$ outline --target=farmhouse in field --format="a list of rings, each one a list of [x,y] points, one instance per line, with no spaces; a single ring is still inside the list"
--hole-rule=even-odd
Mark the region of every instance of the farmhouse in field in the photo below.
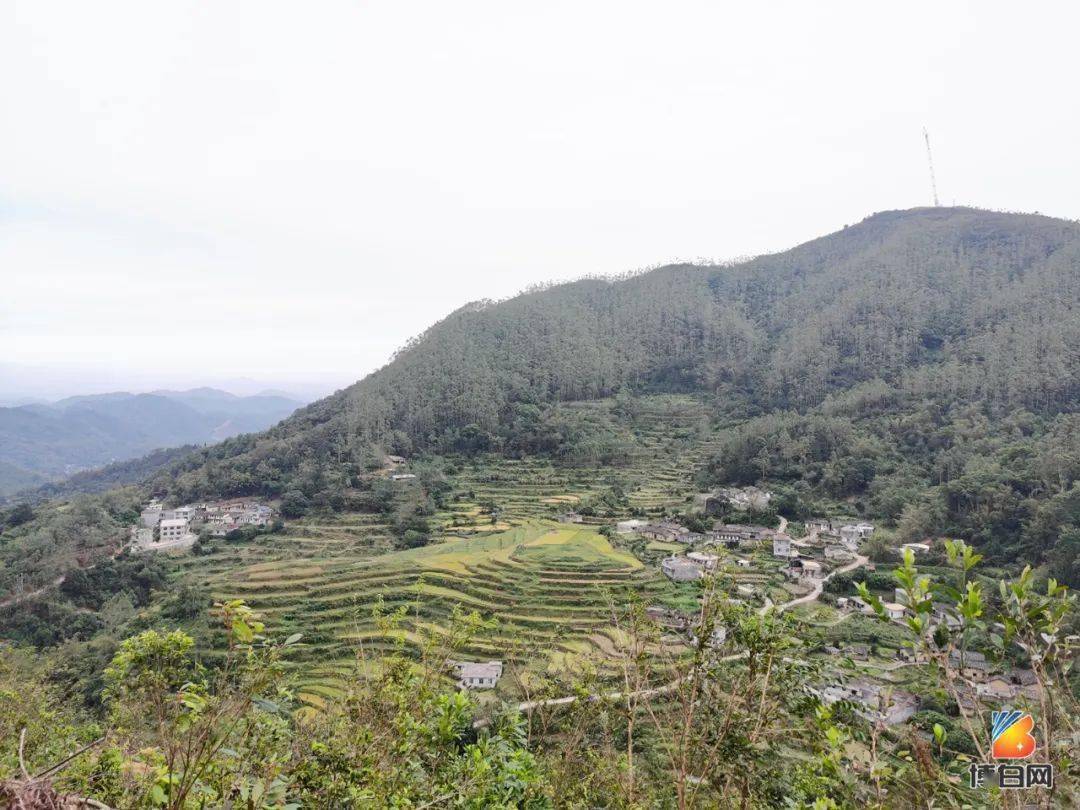
[[[686,557],[670,557],[663,560],[661,564],[661,570],[668,578],[674,581],[691,581],[699,579],[703,576],[702,568]]]
[[[458,684],[461,689],[490,689],[495,687],[502,674],[504,664],[500,661],[492,661],[476,663],[463,661],[451,662],[458,675]]]
[[[635,532],[648,525],[648,521],[637,519],[631,519],[627,520],[616,522],[616,532],[620,534],[629,534]]]
[[[920,555],[929,553],[931,549],[929,545],[925,543],[920,543],[914,542],[901,545],[901,551],[910,550],[916,557]]]

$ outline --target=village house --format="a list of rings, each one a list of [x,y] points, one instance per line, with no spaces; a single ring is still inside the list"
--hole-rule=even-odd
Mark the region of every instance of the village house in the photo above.
[[[832,530],[832,522],[828,519],[820,518],[806,520],[805,525],[808,532],[828,532]]]
[[[697,551],[691,551],[686,556],[686,558],[702,568],[703,570],[710,571],[714,570],[719,562],[719,557],[715,555]]]
[[[850,597],[849,608],[857,611],[865,615],[875,615],[874,607],[857,595]]]
[[[736,558],[736,565],[741,568],[747,569],[751,567],[751,562],[744,558]]]
[[[772,552],[775,557],[783,558],[787,558],[791,557],[792,553],[790,537],[785,534],[781,534],[777,533],[773,538],[772,545]]]
[[[902,620],[906,613],[906,607],[902,604],[891,602],[884,602],[883,605],[886,615],[890,620],[897,621]]]
[[[988,680],[991,670],[991,666],[984,654],[970,650],[962,653],[954,649],[950,654],[950,664],[958,669],[963,678],[978,683],[983,683]]]
[[[661,569],[665,576],[674,581],[691,581],[699,579],[703,576],[703,571],[698,565],[685,557],[670,557],[665,559],[661,563]]]
[[[390,476],[391,480],[396,481],[402,481],[413,480],[417,478],[416,474],[406,473],[401,473],[397,474],[393,474]]]
[[[158,527],[159,531],[159,538],[162,543],[167,542],[176,541],[181,539],[190,533],[189,528],[190,525],[188,520],[184,518],[171,518],[161,520]]]
[[[452,663],[458,676],[458,684],[461,689],[490,689],[495,687],[502,674],[503,668],[502,661],[492,661],[477,663],[460,661]]]
[[[821,580],[824,575],[824,570],[821,563],[813,560],[802,560],[801,573],[799,578],[811,581]]]
[[[1018,687],[1002,674],[989,675],[985,682],[976,683],[976,694],[982,697],[997,700],[1010,700],[1018,694]]]
[[[901,552],[909,550],[917,557],[921,555],[929,553],[931,549],[929,545],[925,543],[917,543],[916,542],[903,544],[901,547]]]
[[[689,534],[689,530],[679,524],[665,521],[657,524],[649,524],[640,528],[639,533],[643,536],[654,540],[667,541],[683,542]]]
[[[637,531],[643,527],[648,525],[647,521],[639,519],[630,519],[628,520],[620,521],[616,523],[616,533],[621,534],[629,534]]]
[[[584,519],[581,514],[574,512],[568,512],[558,515],[557,518],[558,522],[565,523],[578,524],[582,523]]]

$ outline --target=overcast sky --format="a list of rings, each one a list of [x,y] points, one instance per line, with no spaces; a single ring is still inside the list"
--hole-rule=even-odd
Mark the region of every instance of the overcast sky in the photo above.
[[[942,202],[1080,217],[1080,120],[1075,3],[872,3],[488,2],[146,2],[7,0],[0,8],[0,381],[0,389],[57,392],[229,382],[342,385],[379,366],[406,340],[467,301],[508,296],[535,282],[616,273],[677,258],[728,258],[783,249],[883,210],[928,204],[930,191],[922,128],[929,127]]]

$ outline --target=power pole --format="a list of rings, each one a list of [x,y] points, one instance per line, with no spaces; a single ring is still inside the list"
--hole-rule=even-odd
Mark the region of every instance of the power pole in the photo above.
[[[930,177],[932,190],[933,204],[936,208],[940,206],[937,189],[929,137],[927,129],[924,127],[923,133],[926,146]]]

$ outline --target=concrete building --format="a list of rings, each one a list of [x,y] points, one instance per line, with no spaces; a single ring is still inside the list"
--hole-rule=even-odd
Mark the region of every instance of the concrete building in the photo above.
[[[772,544],[773,556],[781,558],[790,558],[792,551],[790,537],[785,534],[777,534],[773,538]]]
[[[159,524],[159,537],[161,542],[169,542],[181,539],[190,533],[190,525],[188,520],[184,518],[172,518],[161,520]]]
[[[663,560],[661,564],[661,570],[668,578],[674,581],[691,581],[699,579],[703,576],[703,571],[701,567],[685,557],[670,557]]]
[[[637,519],[631,519],[627,520],[616,522],[616,533],[621,534],[629,534],[637,531],[648,524],[648,521]]]
[[[715,555],[697,551],[691,551],[686,556],[686,558],[706,571],[712,571],[717,567],[720,558]]]
[[[502,674],[503,668],[502,661],[492,661],[477,663],[460,661],[453,664],[459,678],[458,683],[459,687],[465,689],[490,689],[495,687]]]
[[[892,602],[884,602],[883,607],[887,616],[891,620],[897,621],[903,619],[907,610],[903,604]]]

